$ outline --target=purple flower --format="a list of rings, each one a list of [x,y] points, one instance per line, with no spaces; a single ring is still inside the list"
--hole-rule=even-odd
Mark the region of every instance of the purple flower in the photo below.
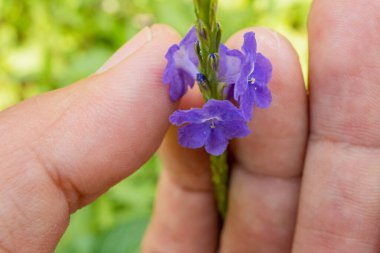
[[[269,60],[260,53],[257,53],[257,46],[254,32],[249,32],[244,35],[244,43],[242,47],[244,54],[244,59],[242,64],[240,73],[235,84],[234,95],[235,100],[239,101],[240,107],[246,120],[251,120],[252,118],[253,107],[256,106],[260,108],[266,108],[271,104],[272,98],[270,90],[267,86],[272,76],[272,66]]]
[[[192,28],[180,43],[179,45],[174,45],[170,47],[165,57],[168,61],[164,74],[163,81],[164,83],[169,85],[169,94],[172,101],[175,102],[181,98],[186,92],[188,88],[188,86],[193,87],[196,77],[199,72],[198,68],[199,62],[196,54],[194,49],[194,45],[197,40],[197,35],[196,28],[192,27]]]
[[[219,50],[220,59],[219,62],[218,77],[219,81],[224,83],[228,85],[234,84],[239,76],[241,71],[241,66],[244,61],[244,55],[238,50],[231,50],[227,48],[224,44],[221,44]]]
[[[194,46],[197,41],[197,35],[195,27],[193,27],[184,38],[179,45],[174,45],[170,47],[166,55],[168,62],[164,74],[163,81],[165,84],[169,84],[169,94],[172,101],[175,102],[179,100],[187,91],[188,87],[192,88],[199,74],[199,61],[195,51]],[[227,89],[231,90],[232,85],[234,84],[240,73],[241,64],[244,60],[244,55],[238,50],[231,50],[221,43],[219,54],[220,58],[219,62],[218,81],[225,84]]]
[[[234,85],[236,81],[240,74],[241,66],[244,61],[244,55],[238,50],[231,50],[227,48],[224,44],[221,44],[219,50],[219,63],[218,76],[218,80],[221,84],[225,86],[223,90],[223,95],[225,99],[232,99],[234,94]]]
[[[204,106],[202,109],[178,110],[171,115],[169,119],[171,123],[177,126],[182,126],[179,130],[179,143],[185,147],[195,149],[205,146],[207,152],[215,156],[220,155],[226,150],[229,140],[235,138],[239,138],[247,136],[250,132],[246,122],[239,109],[234,106],[230,101],[224,100],[218,100],[210,99]]]

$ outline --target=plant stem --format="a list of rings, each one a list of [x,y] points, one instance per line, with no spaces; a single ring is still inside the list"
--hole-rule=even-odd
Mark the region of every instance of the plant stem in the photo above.
[[[218,77],[217,77],[219,61],[219,48],[221,40],[221,29],[216,20],[217,0],[194,0],[195,11],[197,19],[196,25],[199,42],[195,48],[200,64],[200,72],[204,75],[205,80],[202,79],[201,89],[203,96],[207,99],[223,99],[223,91],[224,84],[218,82]],[[229,172],[227,160],[227,152],[225,152],[219,156],[210,156],[212,179],[218,211],[223,221],[226,215],[228,202],[227,199],[228,192]]]
[[[210,91],[210,93],[208,97],[217,99],[219,97],[218,90],[218,83],[217,74],[219,59],[218,52],[219,54],[219,48],[221,37],[221,32],[220,27],[216,21],[217,0],[194,0],[195,11],[197,18],[196,26],[197,28],[199,43],[199,49],[198,56],[200,64],[200,70],[202,74],[206,77],[206,81]]]
[[[210,156],[212,175],[212,180],[214,187],[215,199],[216,197],[218,211],[223,221],[224,221],[227,212],[228,194],[229,172],[227,160],[227,151],[222,154],[223,155],[217,156]]]

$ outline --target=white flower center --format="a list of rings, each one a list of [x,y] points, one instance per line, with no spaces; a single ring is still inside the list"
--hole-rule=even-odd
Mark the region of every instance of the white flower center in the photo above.
[[[213,119],[215,118],[211,119],[211,127],[213,130],[216,126],[215,125],[215,119]]]

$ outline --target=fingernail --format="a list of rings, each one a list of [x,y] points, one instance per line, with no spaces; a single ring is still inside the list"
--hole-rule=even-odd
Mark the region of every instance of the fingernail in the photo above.
[[[140,48],[148,42],[152,40],[153,35],[152,30],[150,27],[146,27],[138,33],[124,45],[115,52],[111,57],[96,73],[97,74],[103,73],[121,62]]]

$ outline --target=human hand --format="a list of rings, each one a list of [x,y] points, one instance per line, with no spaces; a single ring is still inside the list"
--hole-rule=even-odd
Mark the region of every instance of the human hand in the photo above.
[[[380,86],[375,84],[380,78],[380,37],[378,33],[380,2],[366,1],[338,1],[320,0],[314,2],[309,24],[310,40],[310,98],[308,102],[297,57],[285,39],[270,31],[263,29],[255,29],[260,51],[272,61],[274,73],[270,86],[274,98],[271,108],[254,112],[254,118],[250,125],[253,131],[248,138],[237,140],[232,144],[232,171],[229,210],[225,225],[221,233],[218,224],[208,168],[207,157],[200,151],[191,151],[178,146],[175,128],[170,130],[162,146],[161,155],[165,169],[160,180],[155,212],[144,242],[144,252],[216,252],[218,247],[221,252],[293,252],[297,253],[322,252],[366,253],[380,251],[380,133],[378,129],[380,122]],[[199,96],[194,92],[185,97],[182,107],[199,106]],[[244,30],[231,38],[227,44],[232,48],[241,48]]]
[[[257,29],[260,50],[272,60],[274,71],[271,87],[274,97],[273,106],[264,113],[256,111],[252,125],[253,133],[249,138],[236,141],[232,148],[234,162],[231,185],[229,214],[220,240],[221,252],[289,252],[292,246],[294,252],[378,252],[380,179],[376,173],[380,163],[378,148],[380,140],[376,127],[380,121],[378,96],[380,88],[375,85],[380,75],[378,67],[380,37],[376,32],[380,4],[372,1],[338,1],[318,0],[314,5],[310,26],[311,51],[310,64],[310,117],[301,73],[296,55],[287,42],[276,34],[263,29]],[[168,47],[179,40],[178,35],[167,28],[158,26],[139,34],[108,62],[100,73],[69,87],[28,100],[0,114],[0,135],[4,145],[0,147],[0,206],[0,252],[52,252],[68,223],[70,213],[89,203],[115,183],[132,173],[155,151],[168,127],[167,116],[176,108],[169,101],[166,89],[161,83],[162,72],[165,65],[164,55]],[[161,177],[155,214],[143,246],[145,252],[214,252],[219,244],[219,229],[209,179],[206,156],[200,151],[189,151],[178,147],[175,133],[170,130],[160,152],[166,169]],[[198,104],[197,94],[193,93],[184,99],[182,106]],[[298,221],[295,228],[301,175],[304,169]],[[230,39],[230,46],[240,47],[241,34]]]
[[[164,54],[169,46],[180,39],[177,33],[165,26],[156,26],[143,30],[115,54],[98,73],[76,84],[25,101],[0,113],[0,187],[0,252],[36,252],[40,253],[53,252],[69,221],[70,214],[92,201],[114,184],[126,177],[143,164],[156,150],[169,126],[168,117],[175,109],[168,96],[166,87],[161,83],[165,62]]]

